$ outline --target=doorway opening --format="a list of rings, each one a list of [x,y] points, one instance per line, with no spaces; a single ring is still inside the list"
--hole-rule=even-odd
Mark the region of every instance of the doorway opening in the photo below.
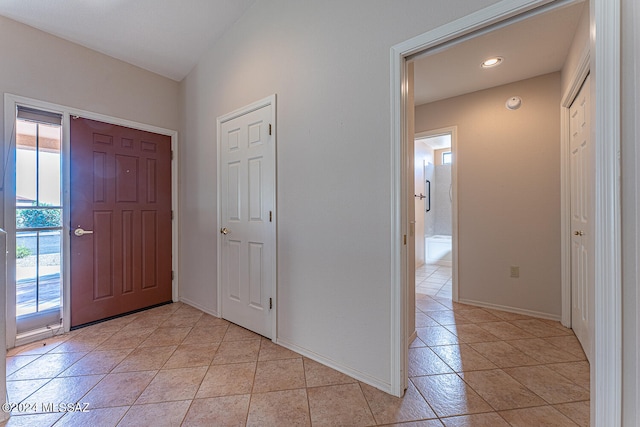
[[[176,131],[86,111],[7,93],[4,97],[4,130],[6,161],[2,184],[4,192],[4,227],[7,232],[6,348],[11,348],[69,331],[71,326],[71,235],[78,238],[77,227],[71,228],[71,188],[70,125],[74,117],[80,117],[153,134],[169,136],[172,161],[162,168],[170,171],[170,215],[173,220],[167,226],[171,231],[171,241],[165,244],[171,249],[172,286],[167,300],[178,301],[179,272],[178,233],[178,156]],[[148,201],[161,197],[147,186],[141,197]],[[130,186],[123,182],[118,195],[123,203],[129,194]],[[154,178],[157,167],[152,160],[148,160],[146,177]],[[119,164],[124,173],[133,172],[132,165],[124,165],[129,157],[121,156]],[[145,138],[144,150],[153,152],[152,140]],[[123,251],[114,249],[113,254]],[[121,146],[128,146],[125,140]],[[93,160],[87,164],[95,165]]]
[[[594,239],[597,250],[595,254],[595,354],[600,362],[592,364],[591,380],[594,385],[591,397],[592,423],[599,425],[619,425],[621,406],[621,334],[620,311],[621,279],[619,274],[621,257],[619,157],[620,143],[619,123],[620,117],[620,42],[619,33],[620,5],[618,1],[610,2],[595,0],[589,19],[589,27],[597,29],[588,33],[587,42],[593,49],[590,68],[597,71],[594,76],[595,93],[599,95],[594,101],[594,149],[597,153],[594,166],[596,173],[595,186]],[[572,0],[551,2],[522,0],[514,2],[501,2],[392,47],[391,87],[392,91],[392,201],[393,205],[391,243],[393,252],[392,263],[392,282],[399,284],[392,287],[392,342],[397,345],[391,353],[393,372],[392,385],[395,393],[400,396],[407,351],[404,317],[408,309],[407,282],[409,261],[401,243],[409,231],[411,218],[407,213],[407,190],[413,170],[406,167],[408,161],[406,150],[412,141],[407,119],[411,108],[407,94],[409,61],[417,55],[446,48],[448,44],[468,40],[502,26],[511,19],[520,21],[548,10],[560,10],[565,6],[580,3]]]
[[[456,258],[454,251],[454,243],[457,239],[456,227],[455,196],[454,157],[453,150],[456,127],[417,133],[415,139],[414,150],[415,180],[415,188],[416,254],[416,291],[423,294],[453,299],[454,287],[454,266]]]

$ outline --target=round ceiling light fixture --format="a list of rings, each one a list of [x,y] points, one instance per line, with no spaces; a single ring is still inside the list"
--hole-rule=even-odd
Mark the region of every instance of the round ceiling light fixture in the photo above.
[[[489,58],[482,62],[481,67],[484,68],[490,68],[495,67],[499,65],[505,60],[501,57],[491,57],[493,58]]]

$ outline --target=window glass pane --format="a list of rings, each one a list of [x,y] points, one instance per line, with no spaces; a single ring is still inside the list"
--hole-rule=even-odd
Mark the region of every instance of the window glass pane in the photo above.
[[[24,121],[16,120],[16,206],[29,206],[34,205],[37,201],[37,178],[36,171],[37,167],[36,150],[36,144],[37,124]]]
[[[17,304],[16,309],[18,331],[25,331],[57,321],[61,300],[61,238],[62,234],[61,159],[61,125],[39,122],[38,114],[28,120],[17,119],[16,124],[16,287]]]
[[[442,164],[451,164],[452,162],[452,152],[443,152],[442,155]]]
[[[41,311],[60,306],[60,277],[61,267],[60,263],[61,241],[61,230],[54,231],[43,231],[39,232],[38,283],[39,288],[38,297],[38,311]]]
[[[18,232],[16,235],[16,290],[17,316],[34,313],[37,311],[37,243],[38,238],[37,232]]]
[[[38,164],[39,168],[39,192],[39,204],[42,206],[61,206],[61,201],[60,184],[61,178],[60,149],[61,145],[60,136],[60,126],[56,126],[39,124]]]
[[[60,254],[61,244],[61,230],[54,231],[30,232],[18,232],[16,242],[16,285],[17,313],[18,317],[39,312],[60,306],[61,288],[60,274],[61,270]]]

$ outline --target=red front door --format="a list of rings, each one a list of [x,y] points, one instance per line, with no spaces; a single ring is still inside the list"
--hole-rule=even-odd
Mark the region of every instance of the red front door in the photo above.
[[[171,258],[171,137],[77,117],[70,122],[71,179],[70,183],[71,253],[71,327],[77,326],[170,301],[172,297]]]

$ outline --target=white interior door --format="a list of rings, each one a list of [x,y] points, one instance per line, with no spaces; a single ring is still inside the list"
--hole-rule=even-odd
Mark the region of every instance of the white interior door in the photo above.
[[[275,162],[275,142],[273,120],[275,106],[272,102],[259,108],[253,108],[219,119],[220,223],[220,232],[221,312],[223,318],[267,337],[272,338],[272,314],[275,302]]]
[[[593,293],[591,287],[593,278],[591,274],[591,261],[593,254],[593,241],[590,224],[591,219],[592,189],[593,176],[590,119],[590,79],[588,75],[583,85],[570,108],[571,203],[571,275],[572,327],[584,350],[587,357],[591,360],[593,341]]]

